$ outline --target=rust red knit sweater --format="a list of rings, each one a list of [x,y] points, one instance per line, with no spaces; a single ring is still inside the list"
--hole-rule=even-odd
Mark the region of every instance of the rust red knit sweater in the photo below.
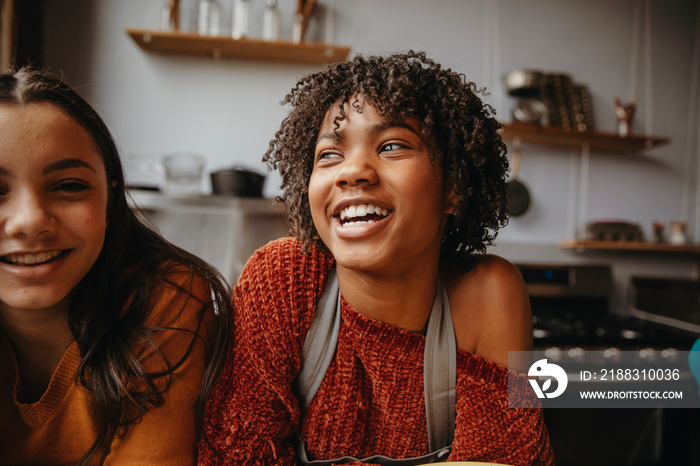
[[[360,458],[378,454],[397,458],[418,456],[427,453],[428,446],[423,391],[423,356],[425,337],[369,318],[359,313],[343,301],[337,353],[315,398],[302,418],[291,385],[300,367],[300,352],[328,271],[333,263],[332,257],[316,248],[306,255],[300,253],[300,243],[288,238],[270,243],[253,256],[242,273],[235,291],[235,342],[230,359],[219,383],[208,404],[204,429],[206,440],[200,441],[199,464],[295,464],[294,443],[298,431],[306,441],[309,459],[327,459],[348,455]],[[507,369],[466,351],[459,350],[455,439],[450,460],[488,461],[510,464],[553,464],[552,452],[541,411],[536,409],[513,409],[507,407]]]

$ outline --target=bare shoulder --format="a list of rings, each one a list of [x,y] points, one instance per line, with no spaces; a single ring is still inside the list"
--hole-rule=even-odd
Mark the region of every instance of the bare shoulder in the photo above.
[[[467,272],[452,270],[448,273],[448,292],[458,346],[461,349],[472,352],[504,366],[508,366],[508,351],[526,351],[532,348],[532,319],[529,301],[524,282],[517,268],[505,259],[494,255],[477,256],[475,265]]]

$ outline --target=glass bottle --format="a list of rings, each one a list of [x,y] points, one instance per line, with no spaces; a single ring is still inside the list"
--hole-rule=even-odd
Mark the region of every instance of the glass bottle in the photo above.
[[[170,32],[179,30],[179,0],[166,0],[161,10],[160,25],[160,30]]]
[[[249,35],[250,1],[251,0],[233,0],[232,36],[234,39],[238,39],[246,37]]]
[[[301,43],[303,36],[302,30],[303,24],[303,18],[304,20],[303,14],[297,12],[294,16],[293,28],[292,35],[292,41],[295,43]]]
[[[213,35],[211,36],[219,35],[220,19],[220,6],[217,0],[199,0],[198,21],[198,33],[201,35]]]
[[[281,17],[280,11],[277,4],[277,0],[268,0],[263,14],[263,40],[268,41],[276,41],[280,39]]]

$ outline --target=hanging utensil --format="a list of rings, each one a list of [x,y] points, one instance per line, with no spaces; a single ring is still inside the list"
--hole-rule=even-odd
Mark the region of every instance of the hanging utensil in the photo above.
[[[506,209],[509,214],[514,217],[523,215],[528,209],[530,205],[530,194],[528,189],[525,184],[518,180],[521,150],[520,147],[520,141],[516,139],[513,143],[513,150],[511,178],[507,183],[506,190]]]

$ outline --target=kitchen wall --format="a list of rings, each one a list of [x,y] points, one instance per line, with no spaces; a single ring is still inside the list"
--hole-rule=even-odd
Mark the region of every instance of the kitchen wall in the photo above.
[[[519,177],[531,190],[532,208],[524,215],[513,219],[501,235],[494,251],[516,261],[613,261],[620,266],[616,277],[618,306],[623,307],[624,289],[630,273],[692,276],[695,258],[663,255],[581,255],[559,250],[556,245],[562,239],[572,237],[580,220],[621,219],[638,222],[650,238],[652,221],[686,220],[691,239],[700,240],[696,195],[698,148],[698,97],[693,68],[698,20],[698,0],[650,1],[649,22],[635,20],[635,7],[645,2],[630,0],[432,0],[321,0],[309,30],[311,38],[352,46],[352,53],[370,54],[412,49],[424,50],[432,57],[489,89],[488,101],[497,108],[500,118],[509,122],[513,99],[505,95],[500,77],[511,69],[529,68],[570,73],[576,82],[587,84],[592,94],[595,128],[604,131],[616,131],[613,95],[629,100],[634,93],[640,98],[634,131],[669,137],[671,142],[642,154],[591,153],[588,182],[581,185],[581,154],[574,150],[524,146]],[[150,54],[141,51],[125,32],[125,28],[157,28],[163,0],[48,0],[46,15],[46,65],[62,73],[105,117],[127,160],[128,176],[131,182],[158,184],[161,176],[153,166],[162,154],[189,149],[206,156],[209,170],[239,164],[263,170],[260,159],[286,111],[278,103],[299,77],[318,69],[314,66]],[[196,2],[182,0],[182,29],[195,29]],[[290,37],[293,0],[279,0],[286,19],[284,34]],[[253,35],[260,34],[262,0],[253,0]],[[270,197],[278,193],[279,178],[270,174],[264,193]],[[222,1],[224,30],[230,30],[230,0]],[[335,12],[330,27],[324,8],[330,4]]]

